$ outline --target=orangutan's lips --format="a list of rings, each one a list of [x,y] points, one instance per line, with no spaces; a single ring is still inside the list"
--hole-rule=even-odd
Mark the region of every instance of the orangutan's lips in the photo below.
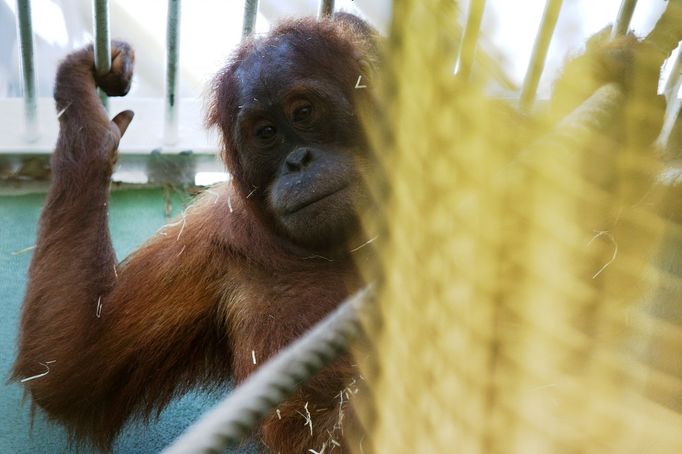
[[[293,206],[287,208],[284,213],[285,215],[289,215],[299,211],[316,203],[322,200],[332,196],[342,191],[347,188],[347,185],[342,185],[342,186],[326,191],[320,194],[314,194],[309,198],[305,200],[300,202]]]

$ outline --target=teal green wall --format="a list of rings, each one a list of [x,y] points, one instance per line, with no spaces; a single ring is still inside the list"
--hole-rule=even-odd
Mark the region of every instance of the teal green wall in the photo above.
[[[16,350],[16,341],[21,302],[24,294],[27,270],[31,259],[31,251],[16,255],[12,253],[34,245],[38,219],[45,194],[32,194],[17,196],[0,196],[0,379],[0,453],[61,453],[76,452],[75,448],[68,446],[64,432],[59,426],[47,423],[39,411],[30,430],[30,404],[22,401],[22,390],[19,384],[6,384]],[[119,261],[140,245],[165,222],[165,196],[161,189],[114,191],[110,205],[110,227],[115,248]],[[219,396],[209,396],[197,392],[186,396],[172,403],[162,414],[159,420],[146,425],[134,424],[127,428],[117,441],[113,452],[120,453],[156,453],[179,435],[187,426],[212,405]],[[171,200],[174,214],[178,214],[183,207],[181,199],[176,192]],[[253,452],[251,448],[244,448],[241,453]]]

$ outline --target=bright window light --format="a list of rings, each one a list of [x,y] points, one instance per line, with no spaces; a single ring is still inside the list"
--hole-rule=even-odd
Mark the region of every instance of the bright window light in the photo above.
[[[220,182],[224,182],[230,180],[230,175],[225,172],[198,172],[195,176],[195,186],[209,186]]]

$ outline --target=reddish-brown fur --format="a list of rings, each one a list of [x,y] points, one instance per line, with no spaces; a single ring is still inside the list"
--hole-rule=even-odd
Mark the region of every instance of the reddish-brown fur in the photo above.
[[[18,380],[44,372],[43,363],[51,361],[48,374],[24,383],[34,401],[52,419],[63,423],[77,442],[89,442],[106,451],[125,422],[132,417],[148,417],[161,410],[172,398],[196,386],[217,388],[232,378],[240,382],[258,366],[321,319],[361,283],[350,254],[337,254],[332,262],[320,257],[317,251],[295,244],[278,234],[262,211],[267,211],[260,197],[250,198],[234,146],[231,90],[236,84],[232,70],[253,48],[253,42],[245,43],[232,63],[216,80],[216,96],[207,121],[223,130],[225,160],[234,178],[201,197],[176,224],[167,226],[117,267],[107,227],[107,207],[109,184],[119,140],[133,116],[131,112],[123,112],[110,122],[95,93],[96,83],[111,95],[125,95],[132,75],[132,51],[124,43],[113,43],[113,71],[105,77],[95,79],[91,48],[71,54],[59,68],[55,90],[57,110],[61,111],[59,139],[53,157],[54,179],[44,208],[23,311],[19,352],[12,377]],[[265,445],[274,452],[291,453],[319,450],[332,438],[342,443],[338,424],[339,394],[352,376],[351,360],[346,356],[314,378],[280,408],[281,420],[273,415],[260,430]],[[363,63],[350,53],[360,52],[364,33],[357,33],[360,22],[347,17],[342,20],[300,20],[280,26],[272,35],[307,34],[315,38],[307,44],[313,63],[338,69],[339,56],[318,52],[320,39],[344,54],[340,57],[359,61],[339,76],[354,83]],[[313,417],[314,431],[312,437],[301,414],[307,402]],[[252,350],[259,364],[253,365]]]

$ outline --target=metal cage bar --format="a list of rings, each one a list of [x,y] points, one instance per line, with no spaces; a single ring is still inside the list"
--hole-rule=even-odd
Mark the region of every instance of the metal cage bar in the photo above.
[[[472,0],[470,3],[464,34],[460,46],[457,74],[464,79],[469,78],[471,71],[481,26],[482,19],[485,8],[486,0]]]
[[[32,23],[30,0],[17,0],[18,31],[19,35],[23,78],[23,90],[25,125],[25,140],[30,143],[36,141],[39,136],[39,131],[37,117],[36,82],[36,78],[34,58],[34,41]]]
[[[165,105],[164,144],[171,145],[176,144],[179,138],[178,133],[178,112],[179,70],[178,55],[180,24],[180,0],[168,0],[168,5],[166,39],[167,50],[166,57],[166,72]]]
[[[318,14],[318,18],[328,17],[332,16],[334,11],[335,5],[334,0],[321,0],[319,5]]]
[[[109,0],[94,0],[93,9],[94,38],[95,44],[95,66],[97,74],[101,75],[106,74],[111,70],[111,52],[110,27]],[[100,97],[104,105],[108,110],[108,99],[105,93],[100,91]]]
[[[612,39],[622,35],[626,34],[629,28],[630,24],[637,2],[637,0],[622,0],[617,16],[616,20],[613,25],[611,35]]]
[[[672,65],[671,71],[663,92],[666,98],[667,104],[662,127],[656,142],[659,147],[663,149],[667,148],[673,129],[677,121],[682,103],[679,97],[679,92],[682,87],[682,42],[681,42]]]
[[[524,80],[519,104],[522,111],[527,112],[532,106],[535,100],[537,90],[540,78],[544,69],[547,54],[556,25],[563,0],[548,0],[546,4],[541,23],[533,48],[527,72]]]
[[[258,10],[259,0],[246,0],[244,8],[244,14],[242,35],[242,39],[246,38],[254,32],[255,28]]]
[[[682,73],[682,46],[678,46],[677,52],[671,68],[670,74],[664,88],[663,92],[667,100],[669,101],[672,99],[677,98],[677,92],[674,90],[679,90],[681,81]]]

